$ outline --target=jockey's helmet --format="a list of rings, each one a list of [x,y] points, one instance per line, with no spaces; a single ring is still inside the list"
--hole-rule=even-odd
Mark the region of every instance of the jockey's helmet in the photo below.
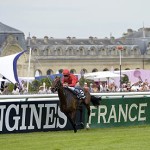
[[[63,71],[63,75],[70,75],[70,71],[68,69],[64,69]]]

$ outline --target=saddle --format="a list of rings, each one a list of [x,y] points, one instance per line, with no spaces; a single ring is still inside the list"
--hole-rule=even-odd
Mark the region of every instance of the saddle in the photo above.
[[[85,100],[86,97],[82,88],[78,87],[73,87],[75,88],[69,87],[65,87],[63,88],[67,89],[73,93],[77,98],[81,100]]]

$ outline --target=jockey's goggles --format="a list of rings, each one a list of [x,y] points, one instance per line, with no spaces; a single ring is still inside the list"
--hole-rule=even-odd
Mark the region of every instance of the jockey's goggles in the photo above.
[[[64,75],[64,77],[69,77],[69,75]]]

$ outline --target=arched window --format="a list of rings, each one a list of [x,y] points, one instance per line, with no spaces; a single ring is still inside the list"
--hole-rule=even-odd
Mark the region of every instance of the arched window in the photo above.
[[[84,55],[84,47],[82,46],[80,47],[79,48],[80,55]]]
[[[107,68],[103,69],[103,71],[110,71],[108,70],[110,69]]]
[[[91,71],[94,72],[98,72],[98,69],[95,68]]]
[[[63,69],[59,69],[58,72],[61,73],[63,72]]]
[[[57,55],[62,55],[62,47],[57,47],[56,52]]]
[[[38,55],[38,50],[36,48],[32,50],[32,55]]]
[[[49,55],[48,54],[48,49],[44,49],[43,54],[45,56]]]
[[[66,55],[71,55],[69,56],[74,55],[73,52],[73,47],[68,47],[66,51]]]
[[[52,75],[53,73],[53,71],[54,70],[50,69],[46,71],[48,72],[45,74],[49,75]]]
[[[101,50],[102,54],[102,55],[106,56],[104,55],[107,55],[107,53],[106,49],[102,48]]]
[[[76,72],[76,70],[74,69],[72,69],[71,68],[70,73],[75,74]]]
[[[130,70],[130,68],[126,68],[125,70]]]
[[[114,71],[118,71],[119,69],[120,68],[115,68]]]
[[[91,48],[90,46],[90,55],[96,55],[96,49],[93,45]]]
[[[87,74],[87,71],[84,67],[80,72],[81,76],[85,74],[86,72]]]
[[[40,71],[39,69],[35,71],[35,77],[41,76],[42,74],[41,69]]]

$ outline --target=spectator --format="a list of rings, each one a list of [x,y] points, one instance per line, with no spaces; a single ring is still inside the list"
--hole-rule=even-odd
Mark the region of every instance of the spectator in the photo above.
[[[142,83],[143,82],[139,81],[135,83],[131,86],[131,91],[139,91],[140,88]]]
[[[0,96],[2,93],[2,89],[0,89]]]
[[[94,93],[95,93],[99,92],[98,87],[95,82],[92,87],[93,94]]]
[[[107,88],[106,83],[102,82],[101,84],[100,82],[100,92],[106,92],[107,90]]]
[[[114,92],[117,91],[117,88],[114,82],[109,85],[109,90],[110,92]]]
[[[23,94],[27,94],[28,93],[26,83],[23,87],[22,92]]]
[[[92,94],[93,92],[93,88],[92,90],[93,84],[91,82],[90,85],[89,89]]]
[[[128,84],[124,83],[122,85],[122,90],[123,92],[127,92],[127,85]]]
[[[131,91],[131,83],[129,81],[127,84],[127,88],[126,86],[128,92]]]
[[[140,91],[148,91],[148,87],[146,83],[144,82],[143,82],[140,87],[139,90]]]
[[[12,94],[14,94],[19,95],[20,93],[20,88],[18,83],[15,83],[14,88],[12,92]]]
[[[8,85],[6,85],[5,84],[4,89],[2,93],[4,95],[8,95],[9,93]]]
[[[38,94],[46,94],[45,87],[44,86],[40,86],[39,89]]]
[[[83,89],[84,87],[85,91],[89,91],[90,89],[88,86],[88,85],[85,81]]]
[[[51,88],[50,86],[47,91],[47,94],[51,94],[52,93]]]

